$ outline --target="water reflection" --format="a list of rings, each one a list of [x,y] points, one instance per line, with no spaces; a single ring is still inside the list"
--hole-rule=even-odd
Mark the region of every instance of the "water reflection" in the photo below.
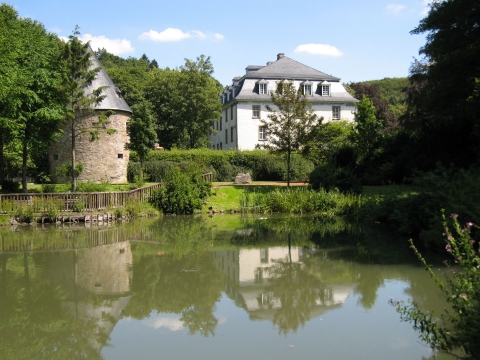
[[[224,351],[228,351],[228,338],[225,334],[226,325],[245,313],[250,322],[239,331],[234,331],[236,341],[246,341],[258,331],[258,324],[272,324],[275,334],[286,338],[295,335],[306,339],[315,335],[306,330],[324,317],[335,316],[335,321],[329,324],[331,332],[344,333],[335,324],[351,306],[375,313],[381,308],[393,319],[388,325],[396,328],[399,323],[393,308],[387,308],[386,301],[378,301],[381,291],[393,284],[408,284],[404,292],[428,308],[439,309],[444,305],[439,302],[435,287],[420,268],[405,264],[404,249],[395,241],[387,241],[373,230],[359,229],[336,220],[306,217],[252,218],[166,217],[112,227],[85,229],[41,229],[0,233],[2,248],[0,255],[0,352],[5,359],[38,358],[102,358],[108,349],[121,349],[124,342],[135,348],[137,334],[130,329],[128,336],[120,341],[112,334],[118,326],[140,322],[152,330],[169,329],[171,334],[189,334],[191,339],[207,337]],[[416,334],[405,326],[409,340],[408,351],[417,359],[430,353],[416,344]],[[368,347],[374,348],[384,342],[386,347],[374,351],[389,354],[392,346],[381,331]],[[316,341],[306,341],[306,354],[313,355],[320,351]],[[158,349],[158,339],[142,345],[151,357]],[[220,314],[227,301],[240,312]],[[198,356],[215,358],[206,347]],[[350,328],[361,328],[362,323],[351,320]],[[275,341],[272,337],[265,345],[274,347]],[[398,354],[406,354],[402,344]],[[181,340],[170,339],[172,344]]]

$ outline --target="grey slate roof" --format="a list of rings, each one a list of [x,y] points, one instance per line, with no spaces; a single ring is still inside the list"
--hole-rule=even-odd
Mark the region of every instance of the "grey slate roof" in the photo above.
[[[329,75],[305,65],[285,56],[284,57],[254,72],[249,73],[244,76],[246,78],[267,78],[282,79],[280,78],[289,79],[297,79],[316,80],[339,81],[339,78]]]
[[[91,93],[93,90],[98,88],[102,86],[109,86],[102,93],[102,95],[106,95],[106,97],[99,105],[95,106],[95,109],[104,110],[119,110],[128,112],[132,113],[132,111],[126,102],[122,95],[120,91],[115,85],[108,75],[98,59],[97,59],[93,53],[90,48],[91,54],[91,64],[90,69],[99,67],[101,68],[92,84],[86,90],[87,93]]]

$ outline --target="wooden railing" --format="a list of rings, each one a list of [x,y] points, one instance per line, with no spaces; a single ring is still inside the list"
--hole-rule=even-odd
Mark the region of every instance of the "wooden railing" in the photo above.
[[[160,183],[143,187],[129,191],[119,192],[94,192],[86,193],[82,192],[66,193],[28,193],[0,194],[0,213],[7,213],[14,210],[14,208],[20,205],[34,206],[34,212],[43,212],[50,207],[54,206],[61,211],[95,211],[126,206],[129,201],[133,200],[148,201],[156,190],[164,185]],[[214,175],[210,172],[201,175],[203,180],[212,182]]]
[[[155,190],[163,186],[163,184],[152,185],[125,192],[106,192],[84,193],[80,192],[70,193],[34,193],[0,194],[0,211],[7,212],[13,210],[15,206],[24,205],[33,206],[35,212],[39,212],[43,211],[50,206],[55,206],[61,211],[96,211],[108,208],[126,207],[128,201],[134,200],[147,201],[152,195]]]

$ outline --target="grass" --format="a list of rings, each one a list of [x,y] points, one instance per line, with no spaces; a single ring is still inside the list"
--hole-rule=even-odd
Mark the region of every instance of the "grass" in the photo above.
[[[378,186],[363,186],[362,195],[368,197],[390,195],[402,196],[417,192],[418,188],[414,186],[410,185],[382,185]]]

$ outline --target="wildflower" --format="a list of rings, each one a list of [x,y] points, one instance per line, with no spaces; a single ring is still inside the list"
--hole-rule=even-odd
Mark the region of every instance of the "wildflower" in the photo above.
[[[467,299],[467,295],[465,294],[461,294],[461,297],[465,299]]]
[[[468,222],[467,225],[470,226],[470,227],[474,225],[472,222]]]
[[[451,218],[455,219],[458,218],[458,214],[451,214]]]
[[[450,254],[451,250],[451,249],[449,245],[445,245],[447,246],[445,247],[447,252],[449,252]]]
[[[471,239],[470,242],[472,245],[476,242],[475,240]]]

